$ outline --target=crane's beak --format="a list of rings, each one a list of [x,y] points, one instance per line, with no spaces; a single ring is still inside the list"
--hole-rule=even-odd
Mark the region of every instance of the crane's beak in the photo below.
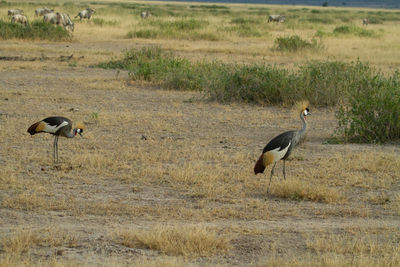
[[[83,136],[81,132],[80,131],[79,134],[82,138]]]

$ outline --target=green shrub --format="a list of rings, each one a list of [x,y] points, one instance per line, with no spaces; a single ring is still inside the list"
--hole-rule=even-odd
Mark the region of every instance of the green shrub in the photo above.
[[[343,135],[347,141],[365,142],[372,143],[383,143],[393,140],[400,139],[400,76],[398,71],[390,77],[386,77],[382,74],[371,71],[366,71],[359,76],[356,82],[351,83],[345,103],[341,105],[336,115],[339,122],[337,132]]]
[[[61,27],[39,21],[38,20],[34,21],[30,24],[24,25],[7,22],[0,20],[0,39],[9,39],[13,38],[22,39],[35,39],[57,41],[62,41],[71,40],[72,36],[68,31]]]
[[[377,36],[376,32],[372,30],[368,30],[363,28],[352,25],[342,25],[344,26],[340,26],[336,27],[333,31],[333,34],[338,35],[344,34],[345,35],[350,35],[350,34],[362,37],[375,37]]]
[[[274,49],[278,50],[279,51],[288,51],[293,52],[304,49],[316,49],[320,47],[320,46],[316,40],[314,39],[310,42],[306,41],[302,39],[297,35],[292,35],[294,36],[282,37],[278,37],[275,41],[275,45]]]
[[[334,34],[347,34],[352,33],[352,29],[351,26],[345,25],[344,26],[340,26],[336,27],[333,31]]]

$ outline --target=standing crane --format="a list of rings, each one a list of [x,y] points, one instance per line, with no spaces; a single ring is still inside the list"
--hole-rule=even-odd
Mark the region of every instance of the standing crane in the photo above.
[[[28,128],[27,132],[32,135],[43,132],[51,134],[55,136],[54,140],[53,149],[53,153],[54,163],[58,163],[58,139],[60,135],[67,138],[73,138],[78,134],[82,136],[82,133],[84,128],[84,124],[78,124],[73,130],[72,127],[72,122],[67,118],[59,116],[54,117],[49,117],[42,120],[33,124]]]
[[[293,150],[304,137],[307,125],[306,120],[306,116],[311,114],[308,109],[307,104],[303,103],[301,109],[300,118],[303,123],[302,129],[293,131],[288,131],[281,134],[272,139],[264,148],[262,154],[256,163],[254,168],[254,172],[257,176],[258,173],[263,173],[265,169],[268,165],[274,164],[271,170],[270,180],[268,185],[267,194],[269,191],[269,189],[276,164],[279,160],[283,160],[283,173],[284,179],[286,179],[285,162],[290,155]]]

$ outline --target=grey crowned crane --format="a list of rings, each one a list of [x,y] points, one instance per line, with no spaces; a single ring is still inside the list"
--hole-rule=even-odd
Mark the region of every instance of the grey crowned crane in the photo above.
[[[306,116],[311,114],[310,113],[306,103],[302,103],[300,115],[300,118],[303,123],[302,129],[295,131],[288,131],[281,134],[272,139],[264,148],[262,154],[256,163],[254,169],[254,174],[263,173],[267,166],[273,164],[273,166],[271,170],[270,179],[268,186],[267,193],[269,192],[269,189],[276,164],[279,160],[283,160],[283,175],[286,180],[285,161],[290,155],[293,150],[305,136],[306,126],[307,128]]]
[[[78,124],[73,130],[72,127],[72,123],[70,119],[63,117],[57,116],[55,117],[49,117],[42,120],[33,124],[28,128],[27,132],[32,135],[43,132],[51,134],[55,136],[54,140],[53,149],[53,153],[54,163],[58,162],[58,139],[60,135],[67,138],[73,138],[78,134],[82,136],[82,133],[84,128],[84,124]]]

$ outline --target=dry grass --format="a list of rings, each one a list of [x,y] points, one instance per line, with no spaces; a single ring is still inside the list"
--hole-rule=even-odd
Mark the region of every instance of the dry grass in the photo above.
[[[398,67],[398,25],[394,21],[367,27],[380,32],[380,38],[324,36],[324,53],[279,53],[270,49],[276,36],[296,34],[309,41],[317,30],[312,24],[293,24],[269,25],[261,36],[243,37],[234,32],[221,34],[219,41],[163,39],[126,39],[126,33],[134,28],[148,27],[137,14],[141,7],[117,16],[118,9],[106,12],[98,6],[95,17],[114,24],[76,23],[74,40],[69,43],[30,42],[15,40],[0,41],[1,56],[50,57],[43,61],[0,61],[0,140],[0,195],[1,239],[0,266],[80,266],[84,265],[181,266],[350,266],[399,266],[398,227],[400,208],[399,181],[400,173],[400,151],[397,144],[382,146],[348,144],[326,145],[336,126],[334,115],[335,109],[311,109],[307,141],[296,149],[286,164],[287,180],[283,180],[281,162],[277,165],[269,194],[266,193],[270,169],[262,175],[253,175],[254,162],[269,139],[286,130],[299,128],[301,124],[297,116],[293,116],[290,107],[265,107],[236,104],[225,105],[204,102],[198,93],[165,91],[153,84],[127,81],[127,73],[91,68],[95,64],[119,55],[123,49],[153,44],[193,60],[208,59],[229,62],[270,62],[290,69],[308,60],[368,60],[373,65],[389,72]],[[83,138],[59,139],[60,165],[52,165],[52,136],[44,134],[29,136],[26,130],[30,124],[51,115],[63,115],[75,122],[83,121],[87,127]],[[218,25],[229,27],[233,15],[205,15],[201,18],[209,22],[203,33],[219,33]],[[285,13],[289,7],[262,6],[269,9],[265,13]],[[232,4],[229,9],[235,13],[253,6]],[[134,2],[145,6],[169,8],[163,3]],[[66,5],[65,10],[74,15],[82,6]],[[60,55],[74,54],[72,62],[59,62]],[[331,32],[339,23],[320,26],[324,32]],[[36,6],[30,5],[25,9],[29,17]],[[256,19],[266,15],[249,15],[248,19]],[[5,14],[8,7],[1,6],[0,14]],[[188,4],[172,4],[187,8]]]
[[[226,251],[231,247],[229,238],[219,235],[215,230],[209,229],[201,225],[173,226],[166,226],[158,225],[146,230],[132,230],[116,234],[115,241],[120,243],[125,246],[132,248],[142,248],[156,250],[168,255],[179,255],[191,257],[206,257],[222,253]]]

